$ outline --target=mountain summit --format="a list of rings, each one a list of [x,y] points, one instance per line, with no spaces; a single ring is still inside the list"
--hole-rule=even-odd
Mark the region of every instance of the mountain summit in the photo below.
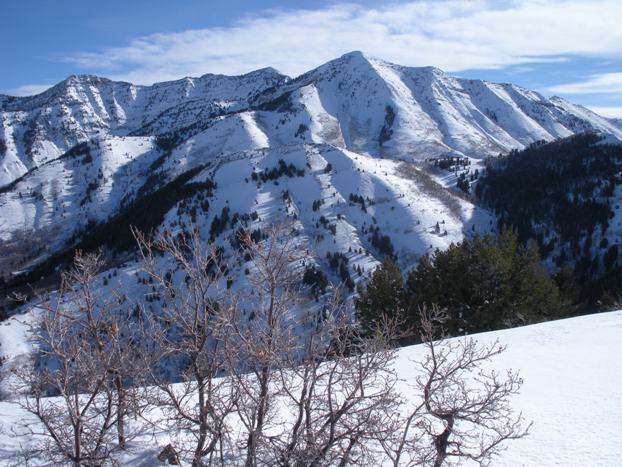
[[[514,85],[455,78],[434,67],[406,68],[353,51],[293,79],[269,67],[239,76],[207,75],[142,86],[91,76],[72,76],[39,95],[19,98],[0,95],[0,238],[7,253],[0,261],[0,271],[23,272],[87,241],[128,246],[129,225],[138,225],[145,230],[178,228],[189,223],[200,223],[208,239],[226,238],[241,222],[254,229],[283,216],[292,217],[321,264],[328,253],[348,254],[350,267],[360,276],[389,251],[395,254],[403,266],[410,266],[424,253],[450,245],[475,231],[488,232],[495,224],[493,215],[442,185],[455,184],[458,173],[436,177],[419,169],[426,161],[450,157],[461,161],[463,172],[475,167],[486,157],[523,148],[537,141],[549,141],[594,129],[622,140],[622,124],[559,98],[548,99],[537,93]]]
[[[547,99],[538,93],[513,85],[454,78],[433,67],[404,67],[369,57],[355,50],[291,80],[270,67],[239,76],[207,75],[146,86],[139,86],[89,75],[72,76],[37,96],[0,98],[0,186],[7,184],[43,163],[56,158],[76,144],[95,138],[130,135],[143,136],[168,134],[192,125],[205,127],[222,115],[254,109],[282,113],[289,124],[267,130],[275,134],[271,140],[291,142],[299,124],[309,128],[308,139],[378,156],[414,160],[445,154],[464,155],[477,158],[522,147],[536,140],[549,140],[592,129],[622,136],[622,125],[619,121],[602,117],[584,108],[557,98]],[[304,135],[300,131],[295,142]]]

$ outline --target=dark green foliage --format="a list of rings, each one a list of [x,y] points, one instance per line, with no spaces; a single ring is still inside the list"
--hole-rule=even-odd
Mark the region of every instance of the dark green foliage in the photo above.
[[[180,139],[174,135],[170,135],[166,136],[162,135],[156,137],[156,144],[158,148],[167,153],[171,151],[179,143],[178,139]]]
[[[580,239],[589,231],[593,231],[598,226],[607,227],[610,214],[608,199],[614,186],[622,182],[614,175],[622,171],[622,147],[618,146],[599,144],[600,136],[593,133],[585,133],[551,143],[533,145],[523,151],[512,151],[509,156],[492,161],[488,164],[485,176],[481,177],[476,189],[477,195],[496,211],[499,217],[499,224],[516,226],[521,239],[536,238],[539,232],[535,226],[546,225],[558,232],[563,242]]]
[[[37,124],[36,122],[37,118],[33,118],[29,123],[25,130],[23,134],[23,141],[25,153],[30,158],[34,157],[33,146],[37,136]]]
[[[322,271],[318,269],[313,266],[307,266],[304,273],[303,278],[303,283],[311,287],[312,292],[316,295],[319,295],[319,293],[324,293],[328,284],[328,280],[326,276]]]
[[[391,106],[387,105],[385,108],[385,121],[383,126],[381,129],[378,139],[379,145],[381,145],[390,139],[393,133],[392,127],[395,119],[395,112]]]
[[[283,159],[279,159],[277,167],[257,173],[258,172],[252,172],[251,177],[254,181],[257,181],[259,177],[264,183],[269,180],[276,180],[284,175],[291,178],[296,177],[294,176],[303,177],[305,170],[296,168],[293,164],[286,164]]]
[[[266,233],[262,232],[260,228],[257,228],[252,231],[250,236],[251,240],[255,243],[257,243],[268,238],[268,236]]]
[[[326,174],[330,173],[332,169],[332,165],[331,163],[327,163],[327,164],[324,169],[324,173]]]
[[[338,274],[340,278],[342,283],[350,290],[354,290],[354,282],[351,278],[348,267],[348,258],[342,253],[336,252],[334,253],[328,252],[326,256],[329,262],[329,266]]]
[[[229,207],[225,206],[222,210],[220,216],[215,215],[212,221],[210,229],[210,236],[212,241],[220,234],[225,230],[229,222]]]
[[[365,286],[359,285],[358,290],[359,295],[355,302],[357,318],[365,333],[373,332],[380,324],[384,316],[396,318],[404,314],[405,310],[406,297],[404,287],[403,279],[400,271],[394,262],[389,258],[385,258],[382,264],[373,272],[369,281]]]
[[[601,290],[600,283],[604,294],[622,296],[622,282],[618,285],[607,279],[618,266],[617,249],[608,248],[601,261],[598,250],[607,249],[609,243],[602,235],[607,231],[612,214],[612,197],[616,187],[622,184],[622,146],[601,144],[601,136],[596,133],[584,133],[550,143],[539,142],[522,151],[512,151],[508,156],[492,160],[487,165],[487,170],[476,186],[476,194],[497,213],[499,225],[510,225],[516,228],[522,242],[531,237],[536,239],[545,258],[556,250],[558,255],[553,258],[558,267],[569,262],[574,268],[575,280],[580,290],[579,299],[586,310],[600,309],[599,298],[594,295],[594,290]]]
[[[462,191],[467,194],[469,193],[470,189],[470,183],[468,179],[467,180],[466,175],[463,171],[458,177],[457,182],[457,187]]]
[[[370,241],[375,248],[384,256],[393,257],[394,255],[394,249],[390,237],[386,235],[381,234],[378,225],[374,229],[372,226],[372,234],[370,238]]]
[[[281,95],[267,102],[262,103],[256,107],[259,110],[279,112],[287,112],[293,109],[293,105],[291,99],[291,92],[286,92]]]
[[[349,199],[350,203],[355,204],[360,204],[362,212],[367,212],[365,200],[362,195],[359,195],[351,193],[349,196]]]
[[[456,171],[459,169],[466,169],[470,164],[469,158],[459,157],[454,156],[452,157],[432,158],[427,160],[434,163],[434,166],[447,171]]]
[[[617,245],[612,245],[608,250],[603,259],[606,272],[607,271],[609,271],[616,263],[617,265],[618,253],[618,245],[616,244]]]
[[[5,139],[0,138],[0,156],[4,156],[6,152],[7,148],[6,144],[4,140]]]
[[[156,146],[163,153],[151,163],[149,168],[152,173],[162,166],[165,161],[170,155],[173,149],[182,142],[182,132],[173,132],[167,135],[160,135],[155,138]]]
[[[614,267],[585,284],[581,289],[581,299],[582,303],[594,304],[593,308],[604,310],[617,309],[622,301],[622,267]],[[586,311],[591,311],[589,307]]]
[[[301,123],[298,128],[295,134],[295,138],[296,137],[304,136],[304,135],[309,129],[307,125]]]
[[[93,161],[90,151],[90,147],[87,142],[83,142],[74,146],[67,151],[58,158],[61,159],[69,159],[74,158],[78,156],[85,156],[82,160],[83,163],[88,163]]]
[[[97,181],[90,181],[87,186],[87,188],[84,197],[80,202],[80,206],[82,206],[88,202],[91,202],[91,196],[94,191],[99,187],[99,185]]]
[[[563,264],[553,278],[561,297],[569,304],[575,304],[579,301],[580,297],[579,293],[580,289],[579,285],[577,283],[573,268],[568,264]]]
[[[557,287],[540,264],[540,258],[535,242],[529,242],[525,245],[521,244],[515,231],[504,229],[498,237],[490,235],[476,237],[451,246],[445,251],[437,251],[422,258],[417,268],[408,275],[407,290],[412,310],[424,305],[430,306],[434,304],[447,309],[449,317],[448,330],[453,334],[458,334],[509,327],[551,319],[558,316],[563,307]]]

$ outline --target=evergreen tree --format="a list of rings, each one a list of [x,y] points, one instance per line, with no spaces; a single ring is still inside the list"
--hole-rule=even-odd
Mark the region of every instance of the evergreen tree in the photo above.
[[[520,244],[516,231],[504,229],[498,237],[490,235],[478,236],[450,246],[447,250],[435,252],[422,258],[417,268],[408,275],[406,290],[411,312],[421,306],[437,305],[447,310],[448,320],[446,324],[448,331],[453,334],[495,329],[546,320],[559,313],[562,307],[557,287],[542,267],[536,244],[531,242],[524,246]]]
[[[359,285],[358,291],[359,295],[355,302],[357,318],[365,333],[372,333],[381,324],[383,316],[394,317],[404,314],[404,283],[400,270],[390,257],[386,257],[382,264],[378,266],[371,276],[370,280],[366,286]]]

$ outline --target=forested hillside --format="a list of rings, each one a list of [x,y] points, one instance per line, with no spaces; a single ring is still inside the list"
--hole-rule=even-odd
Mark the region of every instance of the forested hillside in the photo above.
[[[580,298],[592,302],[612,302],[619,298],[622,288],[621,256],[619,252],[622,235],[622,145],[609,143],[616,140],[596,133],[588,132],[550,143],[538,142],[521,151],[511,151],[508,156],[488,159],[485,172],[476,186],[475,193],[481,201],[494,210],[498,218],[498,224],[516,227],[521,240],[536,239],[542,255],[553,271],[570,267],[574,273],[575,284],[579,286]]]

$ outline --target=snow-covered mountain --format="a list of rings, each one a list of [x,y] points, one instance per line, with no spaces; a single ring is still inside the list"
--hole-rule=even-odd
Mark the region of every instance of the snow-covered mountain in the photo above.
[[[5,185],[37,166],[59,156],[79,142],[111,136],[149,136],[167,134],[183,128],[205,125],[218,116],[252,109],[281,114],[281,118],[265,123],[271,146],[303,140],[326,143],[371,155],[419,159],[445,153],[458,153],[474,157],[480,157],[523,146],[538,139],[548,140],[591,129],[622,135],[622,126],[619,121],[602,117],[584,108],[555,97],[549,100],[537,93],[514,85],[454,78],[433,67],[413,68],[399,66],[352,52],[292,80],[269,68],[238,76],[207,75],[147,86],[139,86],[92,76],[72,76],[39,95],[27,97],[0,96],[0,137],[4,142],[0,156],[0,186]]]
[[[420,160],[430,157],[448,154],[464,155],[477,158],[522,147],[536,140],[551,140],[591,129],[621,135],[622,129],[618,122],[601,117],[582,107],[570,104],[560,98],[547,99],[535,92],[510,84],[497,84],[484,81],[454,78],[433,67],[413,68],[396,65],[368,57],[358,52],[353,52],[330,62],[260,96],[257,100],[259,108],[277,110],[298,116],[292,130],[299,121],[309,127],[311,139],[344,146],[350,150],[381,156]]]
[[[0,138],[4,140],[4,149],[0,155],[0,186],[8,183],[32,169],[59,156],[78,143],[93,139],[132,134],[155,135],[202,122],[222,113],[234,111],[247,107],[254,97],[263,90],[287,81],[286,77],[271,69],[263,69],[241,76],[205,75],[199,78],[185,78],[177,81],[160,83],[150,86],[139,86],[123,82],[116,82],[94,76],[72,76],[41,94],[29,97],[0,96]]]
[[[0,261],[0,271],[5,275],[28,269],[89,236],[95,227],[119,225],[120,217],[152,215],[144,228],[177,228],[192,221],[204,229],[206,239],[213,221],[227,207],[231,220],[235,213],[254,229],[280,216],[288,216],[295,221],[321,264],[328,252],[347,253],[352,270],[373,265],[381,255],[378,238],[388,237],[400,263],[407,268],[431,248],[443,248],[473,231],[489,231],[494,224],[493,216],[440,184],[419,168],[426,159],[451,155],[477,160],[542,140],[551,140],[591,129],[622,137],[622,125],[558,98],[549,99],[518,86],[454,78],[435,68],[406,68],[352,52],[291,80],[270,68],[235,77],[211,75],[142,87],[91,76],[73,76],[37,96],[19,98],[0,96],[0,231],[4,256]],[[218,235],[225,240],[237,226],[230,220]]]

